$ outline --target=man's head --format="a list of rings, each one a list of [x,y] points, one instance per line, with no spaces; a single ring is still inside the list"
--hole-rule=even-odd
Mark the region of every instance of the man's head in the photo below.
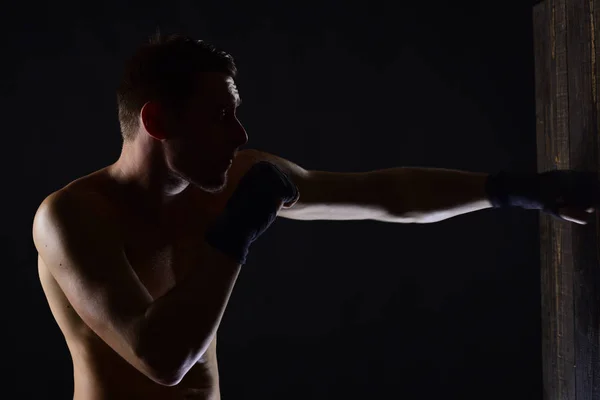
[[[162,37],[158,35],[142,46],[126,64],[123,78],[117,90],[118,113],[123,139],[126,145],[136,143],[151,143],[153,149],[158,148],[159,157],[172,175],[195,184],[209,191],[219,191],[225,184],[229,160],[233,157],[238,148],[247,142],[246,133],[237,118],[235,112],[240,100],[234,81],[237,71],[232,56],[203,41],[177,35]]]

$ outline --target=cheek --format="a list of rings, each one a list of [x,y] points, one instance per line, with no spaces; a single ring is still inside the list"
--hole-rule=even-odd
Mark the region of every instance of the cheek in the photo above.
[[[217,156],[223,147],[227,147],[228,130],[228,126],[220,121],[207,121],[206,119],[196,118],[181,125],[180,136],[182,144],[180,146],[182,151],[199,151],[208,158],[212,155]]]
[[[178,129],[182,137],[190,139],[197,137],[203,131],[211,128],[211,122],[206,116],[200,115],[190,115],[185,118],[183,118],[178,122],[179,129]]]

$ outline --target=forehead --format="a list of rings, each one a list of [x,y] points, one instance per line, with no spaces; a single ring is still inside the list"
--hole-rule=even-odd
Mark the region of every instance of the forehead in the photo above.
[[[240,101],[239,93],[234,80],[232,77],[222,73],[204,72],[199,75],[197,82],[198,93],[197,97],[200,102],[203,103],[222,105],[238,105]]]

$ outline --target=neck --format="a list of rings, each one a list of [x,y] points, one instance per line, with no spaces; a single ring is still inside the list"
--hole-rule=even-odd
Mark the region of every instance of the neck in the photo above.
[[[114,180],[122,185],[136,197],[141,198],[152,208],[166,206],[178,198],[191,183],[173,174],[166,165],[161,144],[142,135],[138,135],[132,142],[125,142],[118,160],[109,167],[109,173]]]

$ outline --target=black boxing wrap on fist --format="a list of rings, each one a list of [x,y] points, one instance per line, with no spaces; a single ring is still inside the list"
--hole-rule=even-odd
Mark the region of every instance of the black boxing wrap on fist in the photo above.
[[[207,231],[205,238],[207,243],[238,261],[241,265],[245,264],[250,245],[272,224],[282,203],[290,202],[298,198],[298,191],[295,185],[285,173],[272,163],[266,161],[262,161],[253,165],[242,178],[226,205],[224,210],[217,218]]]
[[[600,202],[600,183],[596,173],[570,170],[554,170],[541,173],[523,173],[502,171],[491,175],[486,179],[485,191],[494,208],[507,207],[518,207],[526,209],[536,209],[547,213],[557,218],[562,219],[559,215],[559,209],[563,207],[573,207],[581,209],[597,206]]]

